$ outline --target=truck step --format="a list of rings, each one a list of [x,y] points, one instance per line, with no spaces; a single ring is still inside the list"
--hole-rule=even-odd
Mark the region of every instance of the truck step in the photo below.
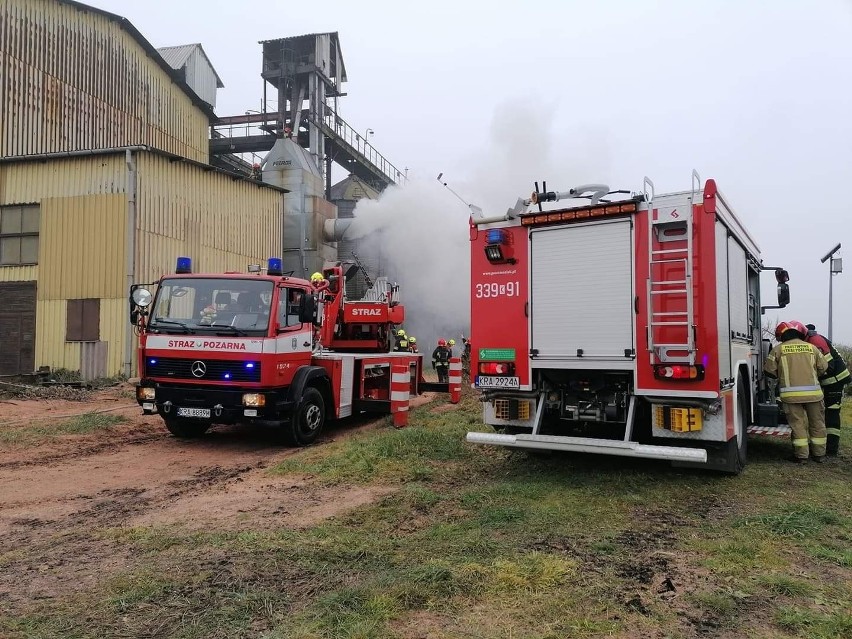
[[[702,448],[645,445],[634,442],[615,440],[560,436],[523,434],[513,435],[476,432],[468,432],[466,440],[471,443],[543,450],[553,450],[614,455],[619,456],[677,461],[687,461],[701,463],[707,463],[707,451]]]
[[[747,428],[747,433],[750,435],[761,436],[784,437],[788,437],[791,433],[791,428],[787,426],[766,427],[757,425],[752,425]]]

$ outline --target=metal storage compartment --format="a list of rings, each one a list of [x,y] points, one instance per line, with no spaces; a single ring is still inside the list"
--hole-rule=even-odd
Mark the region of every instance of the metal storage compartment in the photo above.
[[[629,219],[535,230],[531,234],[531,340],[531,348],[538,352],[532,362],[557,359],[572,362],[571,368],[595,367],[595,363],[607,362],[609,368],[614,362],[622,362],[624,368],[632,368],[633,358],[626,355],[635,348],[633,306],[633,272],[632,227]]]

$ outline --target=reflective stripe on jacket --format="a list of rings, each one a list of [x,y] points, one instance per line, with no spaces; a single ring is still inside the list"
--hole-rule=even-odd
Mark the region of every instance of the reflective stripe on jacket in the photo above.
[[[765,372],[778,378],[781,401],[791,403],[807,403],[823,400],[823,392],[817,379],[827,371],[828,366],[824,357],[817,347],[800,339],[791,339],[775,346],[770,353],[764,365]]]
[[[828,339],[814,331],[809,331],[806,341],[815,346],[821,351],[825,358],[828,365],[827,372],[819,379],[821,386],[826,387],[838,384],[846,385],[852,380],[847,365],[839,353]]]

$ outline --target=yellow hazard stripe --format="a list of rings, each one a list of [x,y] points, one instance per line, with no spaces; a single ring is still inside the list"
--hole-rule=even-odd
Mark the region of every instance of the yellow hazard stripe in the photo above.
[[[806,438],[795,438],[791,440],[794,447],[808,446],[808,439]]]
[[[839,428],[827,428],[826,430],[827,434],[835,435],[839,436],[841,433],[841,429]]]
[[[826,437],[822,437],[820,438],[812,438],[811,437],[810,442],[815,445],[824,445],[828,442]]]
[[[838,410],[841,408],[841,404],[839,403],[835,403],[837,404],[833,404],[828,406],[826,406],[827,411],[829,409]]]

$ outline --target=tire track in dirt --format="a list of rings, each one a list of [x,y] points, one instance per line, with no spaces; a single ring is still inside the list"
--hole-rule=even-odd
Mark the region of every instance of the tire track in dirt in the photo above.
[[[302,451],[277,445],[272,431],[244,426],[215,429],[199,440],[179,441],[164,431],[136,434],[132,431],[98,433],[111,441],[92,440],[78,447],[67,441],[68,450],[54,450],[50,455],[17,461],[7,460],[0,468],[0,534],[6,543],[0,557],[0,601],[17,608],[38,599],[49,599],[92,587],[116,573],[130,569],[136,562],[129,547],[104,530],[167,524],[190,530],[262,529],[309,525],[384,496],[394,489],[381,487],[369,489],[347,487],[331,491],[313,486],[308,479],[270,476],[265,471],[269,466]],[[384,424],[384,418],[355,419],[328,430],[319,445],[329,444]]]

